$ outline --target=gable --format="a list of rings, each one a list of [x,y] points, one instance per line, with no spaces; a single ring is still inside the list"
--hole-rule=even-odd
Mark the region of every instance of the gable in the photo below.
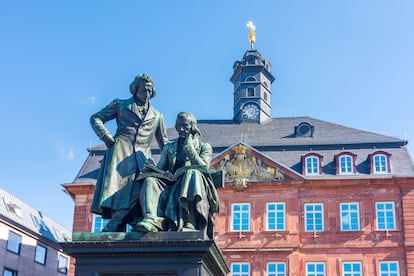
[[[299,174],[273,160],[246,144],[240,142],[237,144],[230,147],[215,157],[211,162],[210,167],[211,171],[224,171],[224,181],[233,186],[236,190],[241,191],[245,190],[251,185],[256,185],[262,183],[280,183],[285,184],[303,182],[304,180]]]

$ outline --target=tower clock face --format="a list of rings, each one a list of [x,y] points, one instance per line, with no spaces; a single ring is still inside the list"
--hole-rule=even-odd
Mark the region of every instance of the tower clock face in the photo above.
[[[249,119],[249,120],[258,118],[259,114],[259,109],[257,105],[255,104],[249,103],[244,106],[242,111],[242,115],[244,119]]]

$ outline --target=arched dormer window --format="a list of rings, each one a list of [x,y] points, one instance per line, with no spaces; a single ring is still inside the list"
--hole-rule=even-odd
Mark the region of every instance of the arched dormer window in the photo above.
[[[255,89],[251,87],[248,87],[247,90],[247,96],[250,97],[254,97],[255,95]]]
[[[391,154],[387,152],[383,151],[376,151],[368,156],[370,163],[370,170],[371,174],[386,174],[391,173],[390,158]]]
[[[319,154],[311,152],[302,156],[301,155],[302,169],[302,174],[305,175],[318,175],[322,174],[322,164],[323,156]]]
[[[350,152],[343,152],[335,156],[336,168],[336,174],[339,175],[343,175],[356,174],[356,167],[355,162],[357,155]]]
[[[249,82],[255,82],[256,81],[255,77],[249,76],[250,77],[246,78],[246,81]]]

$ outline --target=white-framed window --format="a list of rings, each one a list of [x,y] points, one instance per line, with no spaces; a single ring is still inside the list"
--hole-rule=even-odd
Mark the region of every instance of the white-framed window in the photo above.
[[[64,274],[67,274],[68,272],[69,258],[59,253],[58,256],[58,262],[57,271]]]
[[[271,263],[267,263],[267,272],[266,276],[286,276],[288,275],[286,269],[286,263],[282,262],[273,262]]]
[[[359,208],[359,204],[357,203],[341,203],[340,206],[340,214],[341,230],[344,231],[359,231],[360,229]]]
[[[377,228],[377,230],[396,230],[395,206],[394,202],[378,202],[375,204],[376,208]]]
[[[47,248],[43,246],[38,244],[37,246],[36,244],[35,255],[35,259],[34,257],[35,262],[41,264],[45,265],[46,263],[47,252]]]
[[[110,219],[104,219],[99,215],[94,214],[93,217],[93,223],[92,232],[95,233],[100,233],[105,226],[106,226]]]
[[[232,205],[232,226],[231,230],[234,231],[249,231],[250,229],[250,205],[245,203],[243,204],[239,203],[235,203],[233,204]]]
[[[322,174],[322,167],[321,165],[323,157],[322,155],[312,152],[301,156],[302,168],[302,174],[307,175],[318,175]],[[303,123],[298,125],[300,126],[295,128],[297,128],[296,132],[300,130],[298,129],[303,129],[301,128],[302,124],[307,126],[309,124]],[[311,126],[308,126],[308,131],[311,132]],[[305,132],[307,131],[304,126],[303,128]],[[303,136],[307,134],[301,135],[303,134],[299,134],[299,136]]]
[[[309,262],[307,263],[306,264],[306,276],[326,276],[326,272],[325,263],[321,262]]]
[[[232,263],[231,266],[231,276],[250,276],[250,264],[248,263]]]
[[[343,262],[342,265],[342,276],[362,276],[362,263],[360,262]]]
[[[12,231],[9,231],[9,232],[6,249],[11,252],[15,253],[16,254],[20,254],[20,249],[22,240],[22,236]]]
[[[387,173],[387,158],[385,155],[381,154],[376,154],[378,155],[374,155],[373,159],[374,167],[374,172],[377,173]]]
[[[305,158],[305,174],[308,175],[318,175],[319,173],[319,158],[315,156],[309,156]]]
[[[5,267],[3,270],[3,276],[17,276],[17,271]]]
[[[339,162],[339,173],[342,174],[353,174],[353,158],[349,155],[343,155],[338,158]]]
[[[380,276],[399,276],[400,274],[398,261],[382,261],[380,262],[379,263],[379,268]]]
[[[313,203],[309,204],[305,204],[304,206],[305,224],[305,231],[312,231],[319,232],[324,231],[324,226],[323,228],[324,223],[323,208],[323,204],[319,203]]]
[[[99,215],[94,214],[93,216],[92,227],[92,232],[94,233],[98,233],[102,232],[102,229],[107,225],[110,220],[111,219],[104,219]],[[131,225],[127,224],[126,227],[126,232],[131,232],[133,229]]]
[[[383,151],[377,151],[369,155],[370,164],[371,168],[371,173],[374,174],[386,174],[391,173],[390,164],[390,158],[391,154],[387,152]]]
[[[268,203],[266,204],[267,226],[267,230],[272,231],[284,231],[286,228],[286,216],[285,203],[281,202],[277,202],[279,203]]]

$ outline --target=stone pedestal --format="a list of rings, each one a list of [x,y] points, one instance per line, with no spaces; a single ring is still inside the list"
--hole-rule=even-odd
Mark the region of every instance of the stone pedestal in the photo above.
[[[61,243],[63,251],[76,259],[76,265],[75,276],[208,276],[225,276],[229,271],[221,253],[213,240],[203,240],[201,231],[193,232],[175,232],[139,233],[74,233],[73,242]]]

